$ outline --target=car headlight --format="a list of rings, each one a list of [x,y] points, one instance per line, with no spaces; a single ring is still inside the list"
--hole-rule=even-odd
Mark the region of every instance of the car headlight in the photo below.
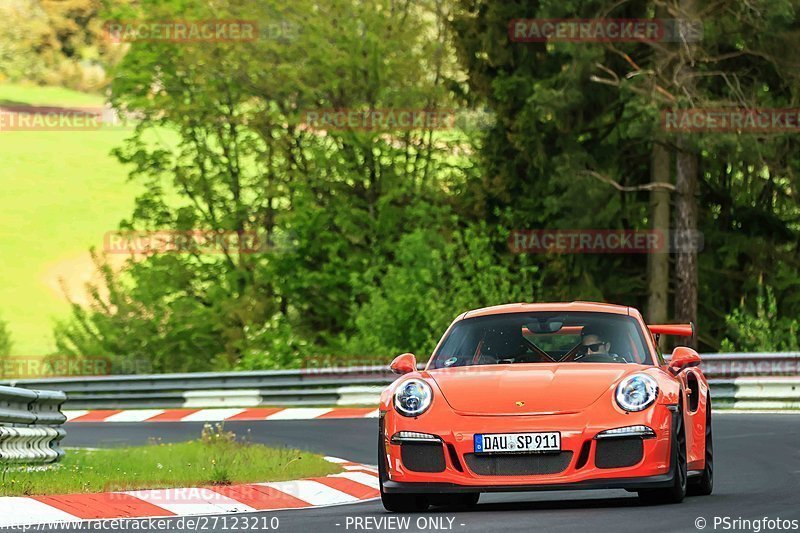
[[[410,379],[400,384],[394,395],[394,404],[397,411],[402,415],[411,417],[419,415],[423,413],[430,407],[432,399],[432,389],[425,381],[417,379]]]
[[[658,394],[658,386],[656,380],[645,374],[634,374],[622,380],[617,387],[616,392],[616,400],[618,405],[623,409],[627,411],[639,411],[643,410],[653,403],[656,399]]]

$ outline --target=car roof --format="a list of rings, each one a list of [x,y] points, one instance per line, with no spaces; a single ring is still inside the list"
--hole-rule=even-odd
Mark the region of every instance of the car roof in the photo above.
[[[566,303],[562,302],[558,303],[513,303],[482,308],[469,311],[463,314],[460,318],[463,319],[496,314],[511,313],[554,311],[589,312],[598,312],[638,316],[639,312],[635,309],[627,306],[605,303],[593,302],[576,301]]]

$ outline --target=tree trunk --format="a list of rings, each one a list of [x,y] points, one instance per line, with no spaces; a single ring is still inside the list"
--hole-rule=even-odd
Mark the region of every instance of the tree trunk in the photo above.
[[[669,255],[665,249],[648,255],[648,292],[647,319],[649,323],[665,323],[668,319],[669,271]],[[664,242],[669,243],[670,209],[670,192],[665,189],[653,189],[650,194],[651,229],[663,234]],[[670,152],[660,143],[654,141],[651,162],[651,181],[657,183],[671,183],[671,171]],[[663,349],[663,338],[661,344]]]
[[[651,252],[648,257],[648,299],[646,316],[649,323],[666,323],[669,318],[670,260],[669,248],[655,252]],[[671,197],[669,189],[657,188],[650,192],[650,207],[651,229],[662,234],[665,244],[670,243],[670,205]],[[672,183],[672,158],[673,150],[664,143],[663,135],[656,135],[653,140],[651,159],[651,183]],[[665,75],[664,71],[668,68],[669,60],[663,49],[656,47],[653,54],[653,64],[655,75],[653,80],[652,97],[658,103],[663,96],[657,90],[659,82]],[[661,19],[669,18],[669,13],[665,5],[657,5],[656,16]],[[663,335],[659,341],[660,350],[665,351],[668,339]]]
[[[687,135],[682,133],[677,139],[676,191],[675,218],[675,235],[671,242],[685,244],[676,248],[675,279],[675,316],[681,322],[696,322],[697,316],[698,269],[697,260],[697,250],[691,246],[693,242],[692,236],[697,233],[697,210],[696,197],[698,177],[698,156]],[[680,58],[677,75],[678,84],[682,94],[694,95],[694,66],[696,47],[693,42],[678,42]],[[696,0],[679,0],[679,17],[689,20],[699,20]],[[692,339],[685,343],[696,348],[696,340]]]
[[[691,243],[689,236],[696,234],[697,224],[697,214],[696,195],[698,175],[698,161],[697,156],[686,137],[682,134],[678,139],[676,183],[675,227],[678,238],[675,242]],[[681,322],[696,322],[697,316],[698,269],[697,260],[697,250],[690,246],[677,248],[676,254],[675,277],[676,281],[675,294],[675,311],[676,319]],[[696,348],[696,342],[686,343]]]

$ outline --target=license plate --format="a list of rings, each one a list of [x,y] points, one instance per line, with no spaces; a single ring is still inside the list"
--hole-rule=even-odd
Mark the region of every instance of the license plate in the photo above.
[[[548,452],[561,451],[560,432],[539,432],[533,433],[491,434],[474,434],[474,449],[475,453],[509,453],[532,452]]]

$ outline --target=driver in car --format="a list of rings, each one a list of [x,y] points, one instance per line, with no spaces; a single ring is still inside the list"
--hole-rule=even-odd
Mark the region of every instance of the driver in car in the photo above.
[[[586,356],[599,355],[609,355],[609,350],[611,346],[611,343],[603,339],[598,331],[586,327],[581,331],[582,338],[581,342]]]
[[[607,338],[602,330],[589,326],[582,328],[581,337],[581,353],[573,360],[584,362],[597,362],[626,363],[630,362],[626,358],[610,351],[612,344]]]

